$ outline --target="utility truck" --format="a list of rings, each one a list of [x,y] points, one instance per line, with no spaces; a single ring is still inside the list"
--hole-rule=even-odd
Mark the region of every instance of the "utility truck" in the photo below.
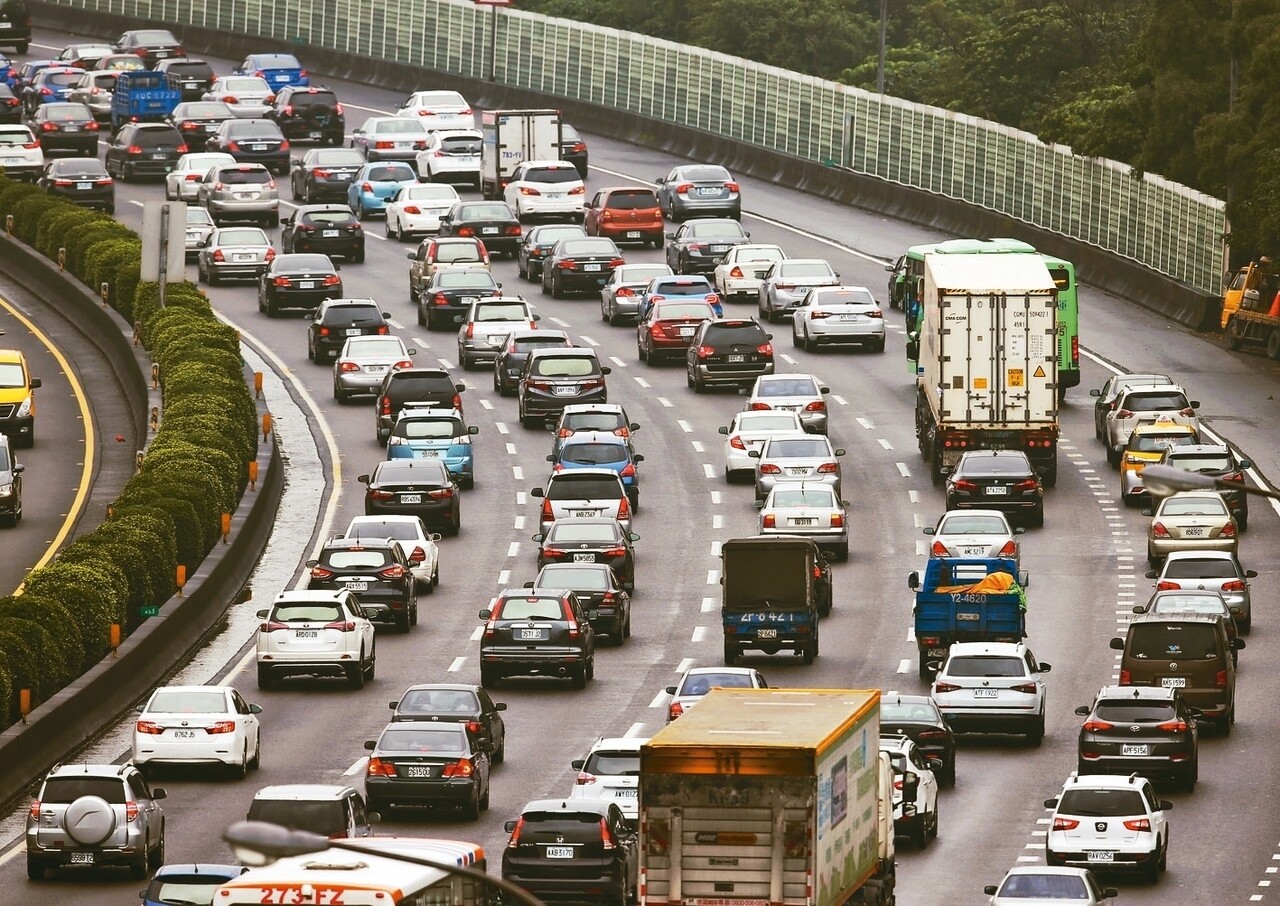
[[[523,109],[519,110],[487,110],[482,113],[481,188],[483,198],[491,200],[501,200],[516,168],[526,160],[548,161],[561,159],[563,137],[561,112],[553,109]]]

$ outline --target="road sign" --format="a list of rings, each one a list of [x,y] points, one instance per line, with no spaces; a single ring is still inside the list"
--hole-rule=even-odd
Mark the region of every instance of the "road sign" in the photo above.
[[[141,617],[153,617],[158,615],[160,607],[157,605],[153,606],[145,606],[140,608],[139,612]]]
[[[474,0],[475,5],[502,6],[512,6],[512,0]]]
[[[147,201],[143,208],[141,279],[145,281],[159,281],[162,275],[169,281],[177,282],[183,278],[185,268],[186,204],[182,202],[160,201]]]

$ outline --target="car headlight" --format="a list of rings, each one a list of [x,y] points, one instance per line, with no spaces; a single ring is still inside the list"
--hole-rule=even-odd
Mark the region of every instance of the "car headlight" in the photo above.
[[[0,497],[6,497],[12,495],[14,491],[14,485],[11,483],[6,483],[4,484],[0,484]]]
[[[19,417],[25,417],[31,415],[34,404],[34,398],[30,395],[28,395],[16,410],[16,415]]]

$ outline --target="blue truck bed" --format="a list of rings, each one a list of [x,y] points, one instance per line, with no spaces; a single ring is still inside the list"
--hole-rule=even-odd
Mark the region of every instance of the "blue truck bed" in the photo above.
[[[112,96],[111,118],[113,129],[118,129],[123,123],[132,121],[145,122],[159,122],[181,102],[181,90],[170,86],[165,74],[147,70],[120,72]]]
[[[1026,637],[1025,618],[1025,574],[1019,576],[1015,561],[1008,559],[940,559],[929,560],[923,575],[912,573],[908,585],[915,591],[914,632],[920,657],[919,675],[926,679],[931,673],[929,662],[945,659],[950,643],[964,641],[1017,641]],[[1013,581],[1007,591],[997,592],[973,587],[993,573],[1005,573]]]

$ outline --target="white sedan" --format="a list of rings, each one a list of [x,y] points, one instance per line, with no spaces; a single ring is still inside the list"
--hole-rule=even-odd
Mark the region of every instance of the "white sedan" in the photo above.
[[[420,518],[412,515],[384,515],[353,516],[342,537],[358,539],[371,538],[381,539],[390,538],[398,543],[410,563],[420,590],[430,595],[439,584],[439,534],[427,532]]]
[[[476,129],[475,117],[472,107],[460,93],[449,90],[425,90],[415,92],[403,101],[395,115],[401,117],[419,119],[428,130],[459,129]]]
[[[201,99],[205,101],[216,101],[226,103],[237,118],[261,118],[266,116],[274,101],[274,91],[263,78],[252,76],[225,76],[214,80]]]
[[[727,482],[745,482],[754,478],[756,462],[749,454],[761,450],[767,437],[777,434],[792,434],[804,431],[798,413],[779,411],[748,411],[736,414],[730,425],[720,427],[719,433],[726,436],[724,444],[724,474]]]
[[[724,301],[753,301],[758,298],[760,283],[771,265],[788,257],[780,246],[768,244],[745,244],[732,247],[715,269],[712,282]]]
[[[1004,513],[998,510],[965,509],[946,511],[934,527],[924,527],[923,533],[934,538],[929,550],[929,558],[1012,558],[1020,566],[1020,543],[1016,537],[1026,531],[1021,527],[1013,528]]]
[[[879,750],[889,755],[894,775],[893,806],[894,829],[896,834],[908,835],[919,849],[923,849],[938,833],[938,784],[935,771],[942,768],[942,760],[935,758],[926,758],[908,736],[882,736],[879,741]],[[916,775],[915,796],[908,801],[906,774]]]
[[[471,129],[455,130],[437,130],[429,134],[425,149],[416,155],[416,167],[421,181],[464,182],[479,187],[481,162],[480,157],[482,135],[479,131]]]
[[[179,158],[176,166],[165,175],[165,196],[167,200],[179,200],[191,203],[195,202],[198,189],[206,174],[216,166],[235,166],[237,162],[231,154],[220,152],[186,153]]]
[[[851,344],[863,346],[875,352],[884,352],[886,332],[882,310],[868,288],[859,286],[815,287],[800,300],[792,315],[792,344],[811,352],[824,345]]]
[[[236,776],[242,778],[248,768],[258,768],[260,760],[260,706],[246,702],[237,690],[228,686],[170,686],[157,688],[144,706],[139,706],[132,738],[132,762],[144,774],[150,773],[148,769],[160,764],[229,766]]]
[[[564,161],[552,160],[548,161],[525,161],[518,165],[505,189],[505,200],[522,222],[538,217],[552,219],[565,219],[577,222],[582,222],[585,204],[585,184],[574,165]]]
[[[849,555],[847,502],[838,498],[830,484],[809,482],[783,482],[771,491],[761,507],[759,516],[758,535],[776,534],[799,535],[810,538],[825,552],[830,550],[840,560],[847,560]]]
[[[407,184],[400,187],[386,205],[386,235],[402,242],[424,234],[439,232],[440,218],[461,200],[456,190],[450,185]]]

